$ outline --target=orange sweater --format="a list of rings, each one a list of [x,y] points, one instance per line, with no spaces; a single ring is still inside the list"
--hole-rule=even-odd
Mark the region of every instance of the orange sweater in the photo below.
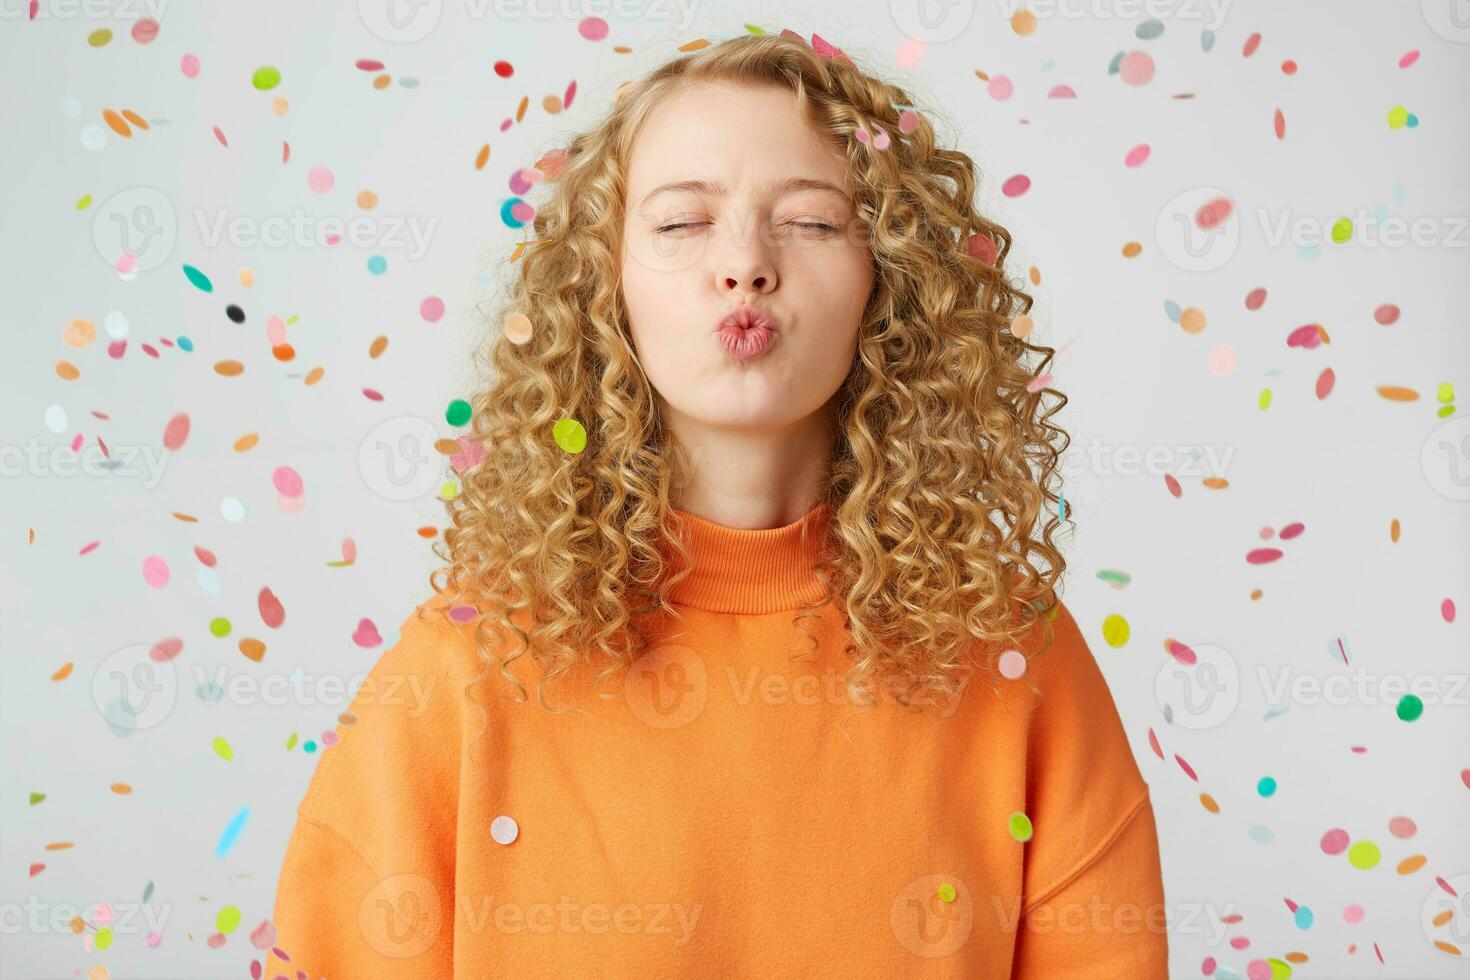
[[[695,569],[673,594],[683,616],[628,672],[622,699],[599,700],[589,679],[552,684],[547,698],[581,711],[551,715],[535,702],[535,661],[526,654],[511,665],[532,699],[485,698],[487,716],[461,693],[481,671],[470,624],[444,624],[434,596],[403,624],[400,641],[383,655],[349,710],[357,717],[319,761],[284,857],[276,901],[277,945],[258,976],[335,980],[533,977],[690,977],[1163,978],[1168,972],[1162,885],[1153,809],[1108,689],[1077,625],[1063,606],[1054,620],[1056,642],[1017,681],[975,672],[962,692],[918,713],[886,701],[862,715],[844,699],[841,617],[833,607],[801,624],[822,642],[814,656],[791,660],[811,643],[791,626],[791,610],[822,593],[797,523],[776,529],[737,530],[684,514]],[[829,513],[824,503],[804,518],[819,526]]]

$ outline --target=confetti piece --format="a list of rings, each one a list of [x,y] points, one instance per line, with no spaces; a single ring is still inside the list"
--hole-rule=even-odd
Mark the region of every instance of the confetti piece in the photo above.
[[[1247,295],[1245,301],[1246,308],[1253,311],[1261,308],[1265,301],[1267,296],[1267,291],[1263,288],[1257,288],[1250,291]]]
[[[1396,708],[1396,714],[1402,721],[1411,722],[1416,720],[1422,715],[1424,708],[1424,702],[1417,695],[1407,694],[1400,699]]]
[[[381,644],[382,639],[374,623],[369,618],[361,618],[356,629],[352,636],[353,641],[359,646],[365,648],[372,648]]]
[[[1134,168],[1140,166],[1149,158],[1151,150],[1149,144],[1139,144],[1131,149],[1125,157],[1125,167]]]
[[[1387,400],[1405,402],[1418,401],[1419,393],[1415,390],[1410,388],[1390,385],[1383,385],[1376,388],[1379,395]]]
[[[1348,850],[1348,858],[1351,865],[1361,870],[1367,870],[1376,866],[1379,862],[1381,854],[1377,845],[1370,841],[1362,840],[1353,843]]]
[[[1165,474],[1164,478],[1168,491],[1176,498],[1182,497],[1182,488],[1177,479],[1170,474]]]
[[[506,815],[500,815],[493,819],[490,826],[490,832],[493,840],[497,843],[503,845],[509,845],[517,839],[519,832],[518,824],[513,818]]]
[[[250,815],[250,808],[247,806],[236,813],[232,818],[219,838],[213,855],[217,858],[225,857],[234,846]]]
[[[145,558],[142,568],[143,576],[146,583],[153,588],[161,588],[167,585],[170,575],[168,566],[165,560],[159,556],[153,555]]]
[[[150,17],[144,17],[135,22],[131,30],[131,36],[138,44],[147,44],[155,40],[160,28],[159,22],[155,19]]]
[[[1147,84],[1154,77],[1155,67],[1153,59],[1144,51],[1131,51],[1124,55],[1119,63],[1118,72],[1120,77],[1124,83],[1135,87]]]
[[[1251,564],[1265,564],[1277,561],[1283,556],[1283,552],[1278,549],[1270,548],[1263,548],[1250,551],[1246,557],[1247,562]]]
[[[997,245],[994,239],[982,232],[977,232],[967,238],[967,252],[974,258],[987,265],[993,266],[997,258]]]
[[[182,266],[184,272],[190,283],[200,290],[206,293],[213,293],[213,286],[211,280],[201,271],[190,265],[186,264]]]
[[[578,25],[578,32],[585,39],[592,41],[601,41],[609,34],[609,24],[603,19],[595,16],[583,18]]]
[[[1213,814],[1220,814],[1220,805],[1211,794],[1202,792],[1199,797],[1202,806],[1209,812]]]
[[[266,645],[257,639],[247,637],[240,640],[238,644],[238,648],[242,655],[255,662],[260,663],[266,650]]]
[[[1442,617],[1446,623],[1454,623],[1456,615],[1456,605],[1452,599],[1447,598],[1442,601],[1440,610]]]
[[[1131,632],[1129,623],[1122,615],[1114,613],[1106,617],[1102,625],[1103,638],[1108,645],[1114,648],[1120,648],[1127,643]]]
[[[1025,674],[1027,667],[1027,659],[1017,650],[1006,650],[998,660],[998,668],[1003,677],[1012,680],[1018,679]]]
[[[1017,174],[1008,178],[1002,185],[1002,193],[1008,197],[1017,197],[1025,193],[1031,187],[1031,181],[1029,177],[1023,174]]]
[[[1175,753],[1174,758],[1180,767],[1193,781],[1198,782],[1198,775],[1191,765],[1179,755]]]
[[[269,587],[261,589],[258,595],[258,610],[263,622],[270,628],[279,628],[284,621],[285,615],[284,607]]]
[[[276,927],[269,919],[264,919],[249,935],[249,940],[252,946],[260,950],[268,950],[276,945],[278,938]]]
[[[1023,812],[1017,811],[1010,814],[1008,821],[1008,831],[1013,838],[1019,842],[1027,842],[1032,838],[1034,829],[1031,819]]]
[[[232,761],[234,757],[232,748],[227,740],[221,736],[217,736],[213,739],[212,746],[214,751],[218,756],[227,761]]]
[[[1180,663],[1187,666],[1195,664],[1198,660],[1197,655],[1193,650],[1184,644],[1170,638],[1165,641],[1166,651]]]
[[[585,449],[587,441],[587,434],[581,423],[574,419],[568,418],[561,418],[554,424],[552,433],[555,443],[566,452],[575,454],[581,452]]]
[[[265,91],[273,89],[281,83],[281,75],[279,70],[273,66],[262,66],[253,73],[251,83],[254,88],[260,91]]]
[[[329,167],[322,165],[317,165],[310,169],[307,176],[308,188],[318,194],[324,194],[330,191],[335,183],[335,176]]]
[[[1335,373],[1331,367],[1323,369],[1316,379],[1315,388],[1316,397],[1320,400],[1326,399],[1331,393],[1335,384]]]

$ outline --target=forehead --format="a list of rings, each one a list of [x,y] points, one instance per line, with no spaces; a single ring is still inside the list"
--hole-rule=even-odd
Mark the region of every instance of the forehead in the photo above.
[[[649,114],[635,140],[628,167],[627,184],[630,201],[637,202],[651,190],[666,183],[698,179],[759,193],[794,175],[829,181],[850,194],[851,187],[844,156],[815,130],[798,109],[794,93],[780,85],[725,82],[698,82],[666,99]]]

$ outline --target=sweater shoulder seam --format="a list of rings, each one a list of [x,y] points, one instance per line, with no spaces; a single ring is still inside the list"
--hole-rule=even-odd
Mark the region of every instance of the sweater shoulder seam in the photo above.
[[[1112,829],[1094,849],[1080,860],[1075,866],[1052,885],[1044,889],[1034,898],[1023,904],[1022,913],[1023,917],[1037,906],[1047,901],[1105,856],[1137,817],[1144,809],[1144,805],[1149,801],[1149,788],[1146,784],[1143,793],[1127,810]]]

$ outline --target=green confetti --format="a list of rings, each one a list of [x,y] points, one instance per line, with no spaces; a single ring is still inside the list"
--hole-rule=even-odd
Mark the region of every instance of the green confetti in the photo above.
[[[1422,715],[1424,708],[1424,704],[1421,698],[1412,694],[1406,694],[1399,702],[1397,708],[1397,716],[1404,721],[1414,721]]]
[[[1033,834],[1033,826],[1029,817],[1023,812],[1018,811],[1012,813],[1009,818],[1009,831],[1012,837],[1020,842],[1025,842],[1030,840]]]
[[[553,437],[558,446],[568,453],[580,453],[586,448],[587,438],[585,429],[577,420],[569,418],[562,418],[555,423],[553,429]]]
[[[233,761],[233,751],[227,740],[217,735],[213,740],[213,749],[217,755],[228,761]]]
[[[47,794],[38,792],[31,792],[29,798],[29,803],[33,806],[38,804],[46,798]]]
[[[457,427],[462,426],[470,421],[472,414],[472,408],[466,400],[460,399],[455,399],[449,405],[446,411],[445,418],[449,424]]]
[[[252,76],[252,84],[257,90],[267,91],[276,87],[281,82],[281,75],[279,70],[273,66],[262,66],[255,71]]]
[[[213,292],[213,286],[211,281],[208,276],[196,268],[187,264],[183,264],[183,270],[190,283],[205,293],[209,293]]]
[[[219,933],[228,934],[234,931],[239,926],[241,919],[241,913],[238,907],[231,905],[221,908],[217,914],[215,922],[216,928]]]
[[[228,635],[231,631],[232,627],[230,621],[224,617],[217,617],[212,619],[209,625],[209,630],[214,636],[222,638]]]
[[[953,903],[958,895],[953,884],[946,882],[939,885],[937,891],[937,897],[942,901],[946,903]]]

